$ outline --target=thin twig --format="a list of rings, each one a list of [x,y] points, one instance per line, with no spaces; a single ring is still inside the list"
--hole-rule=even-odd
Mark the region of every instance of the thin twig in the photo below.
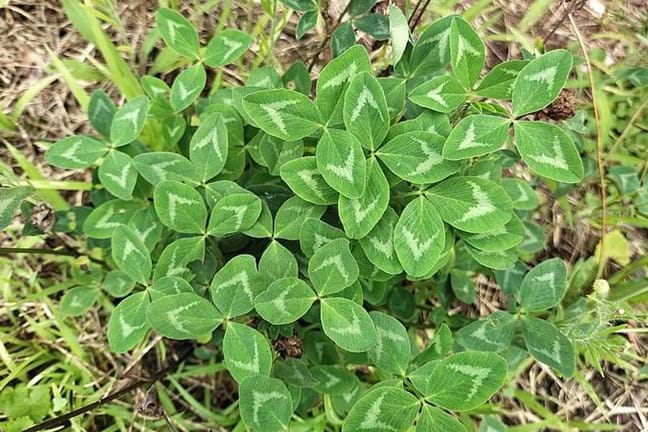
[[[624,139],[627,134],[634,124],[635,122],[648,104],[648,98],[646,98],[640,105],[630,119],[628,123],[621,134],[610,148],[606,156],[605,163],[609,158],[609,156],[613,154],[618,146]]]
[[[600,278],[603,274],[605,262],[605,243],[607,227],[607,195],[605,179],[605,165],[603,153],[603,145],[602,141],[600,120],[598,106],[598,101],[596,87],[592,67],[584,40],[575,22],[571,13],[567,14],[583,53],[587,68],[592,95],[592,101],[595,120],[596,132],[596,153],[600,186],[601,202],[601,229],[600,252],[598,257],[597,278]]]
[[[543,42],[542,40],[543,47],[546,43],[548,39],[549,40],[560,27],[566,18],[571,14],[580,9],[585,5],[587,0],[579,0],[573,3],[572,3],[570,7],[565,12],[558,22],[557,22],[549,33],[543,37]],[[564,7],[564,1],[563,4]]]
[[[140,387],[148,384],[151,385],[165,377],[170,371],[175,371],[178,367],[193,351],[193,345],[188,347],[178,359],[165,368],[155,373],[154,375],[147,379],[138,380],[126,386],[95,402],[69,412],[26,429],[24,432],[35,432],[53,428],[66,424],[71,419],[93,410],[121,397]]]
[[[308,69],[311,72],[319,57],[326,47],[328,42],[331,38],[333,33],[335,32],[342,22],[342,20],[347,13],[352,3],[352,0],[349,0],[344,9],[339,16],[337,20],[334,25],[327,34],[325,38],[320,45],[316,52],[312,55]]]
[[[420,21],[431,1],[432,0],[425,0],[425,2],[414,22],[410,24],[410,31],[413,32],[418,25]]]
[[[67,256],[77,258],[82,257],[86,257],[91,261],[107,269],[110,269],[105,261],[93,257],[82,253],[70,248],[60,249],[36,248],[4,248],[0,248],[0,256],[6,256],[9,254],[26,254]]]

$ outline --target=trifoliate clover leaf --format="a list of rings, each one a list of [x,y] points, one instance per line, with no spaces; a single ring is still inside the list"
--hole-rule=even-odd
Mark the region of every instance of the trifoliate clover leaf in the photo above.
[[[254,377],[258,375],[269,376],[272,364],[272,355],[270,345],[264,336],[256,330],[246,325],[233,322],[228,322],[223,343],[223,351],[225,364],[228,370],[237,382],[241,383],[245,378]]]
[[[202,118],[201,124],[194,134],[189,145],[191,161],[196,168],[201,180],[205,182],[219,174],[224,167],[228,156],[228,139],[227,128],[224,117],[219,112]]]
[[[575,369],[575,359],[574,348],[570,340],[564,335],[560,331],[557,327],[550,322],[537,318],[526,316],[522,318],[522,334],[528,351],[534,358],[556,370],[566,377],[571,377]]]
[[[375,326],[377,335],[376,344],[369,351],[369,356],[376,366],[384,371],[402,376],[405,376],[410,358],[410,352],[411,342],[404,326],[395,318],[382,312],[372,311],[370,316]]]
[[[158,333],[165,337],[172,339],[193,339],[199,336],[209,335],[222,321],[222,316],[215,306],[204,298],[194,293],[184,292],[179,294],[164,296],[153,301],[147,309],[147,319],[152,328]]]
[[[112,238],[112,253],[113,259],[119,268],[133,280],[145,285],[149,278],[152,267],[150,252],[142,240],[138,232],[126,225],[121,225],[115,229]]]
[[[311,156],[294,159],[281,165],[280,174],[281,178],[290,188],[295,194],[304,200],[314,204],[323,205],[327,205],[336,203],[338,199],[338,193],[327,184],[317,167],[316,157]]]
[[[519,73],[528,63],[528,61],[522,60],[511,60],[499,64],[492,68],[484,78],[476,89],[475,94],[482,97],[495,99],[508,100],[511,98],[514,83]]]
[[[506,118],[489,115],[473,115],[463,118],[452,131],[448,137],[443,148],[443,157],[450,160],[459,160],[466,159],[491,153],[499,149],[506,141],[508,137],[508,128],[511,121]]]
[[[126,103],[120,108],[115,113],[111,124],[110,135],[111,144],[115,147],[120,147],[129,144],[137,139],[143,128],[149,111],[149,102],[147,96],[139,96]]]
[[[320,219],[327,207],[315,205],[305,201],[298,197],[291,197],[282,204],[276,214],[274,224],[274,237],[289,240],[298,240],[303,222],[309,218]]]
[[[508,347],[512,343],[515,326],[515,317],[506,312],[501,311],[497,311],[483,319],[475,321],[458,330],[455,335],[457,342],[466,349],[477,351],[489,351],[498,352]]]
[[[156,300],[163,297],[183,293],[194,293],[194,290],[186,280],[176,276],[165,276],[156,280],[147,290],[152,301]]]
[[[150,302],[149,298],[146,292],[138,292],[121,301],[112,312],[108,324],[107,334],[109,345],[111,350],[118,353],[122,353],[131,349],[143,339],[150,327],[146,316],[146,312]]]
[[[78,316],[82,315],[90,309],[97,301],[100,295],[100,291],[97,287],[91,286],[80,286],[69,289],[62,297],[60,305],[61,313],[65,316]]]
[[[342,239],[346,238],[345,233],[341,230],[330,225],[318,219],[310,218],[304,221],[301,227],[299,240],[301,250],[306,256],[310,257],[319,249],[331,241],[337,239]]]
[[[100,181],[109,192],[116,197],[126,201],[131,200],[137,179],[137,171],[130,156],[125,153],[115,150],[108,152],[108,155],[98,169],[98,176]]]
[[[225,196],[217,202],[211,212],[207,233],[212,236],[221,237],[231,234],[243,231],[252,227],[259,217],[262,209],[261,200],[255,195],[251,193],[239,193]]]
[[[399,261],[394,247],[393,234],[399,218],[396,212],[389,206],[383,216],[373,229],[364,237],[359,242],[367,258],[378,268],[384,272],[392,275],[401,273],[404,270]]]
[[[310,308],[317,296],[310,287],[303,281],[297,278],[285,278],[279,279],[270,284],[267,289],[256,296],[254,302],[256,310],[263,319],[274,325],[279,325],[288,324],[294,322],[303,316]]]
[[[246,314],[254,308],[254,300],[257,295],[264,290],[265,285],[257,270],[255,258],[252,255],[242,254],[231,259],[221,268],[217,272],[211,282],[209,290],[211,295],[212,301],[223,315],[228,319]]]
[[[189,58],[198,58],[199,54],[199,41],[198,34],[192,23],[177,12],[173,10],[165,8],[160,8],[156,14],[156,23],[159,31],[166,44],[179,54]]]
[[[354,199],[360,198],[364,193],[366,185],[366,163],[361,144],[355,136],[345,130],[333,129],[326,129],[323,134],[316,148],[316,158],[318,170],[328,185],[347,198]]]
[[[172,85],[171,90],[170,103],[175,112],[179,112],[191,106],[204,88],[206,83],[206,72],[202,64],[198,63],[186,69],[177,76]]]
[[[351,300],[340,298],[327,298],[321,300],[321,316],[322,328],[325,334],[338,346],[346,351],[355,352],[362,352],[367,351],[373,347],[376,343],[377,338],[375,326],[368,313],[360,306]]]
[[[360,72],[351,79],[345,93],[343,109],[343,116],[346,129],[356,137],[365,148],[374,150],[381,144],[389,129],[389,114],[384,92],[378,81],[368,72]]]
[[[454,75],[463,85],[467,89],[472,87],[479,77],[485,63],[485,47],[480,37],[475,32],[468,23],[461,18],[458,17],[452,20],[449,42],[452,68]]]
[[[359,432],[368,430],[374,432],[404,432],[413,425],[421,404],[418,399],[408,392],[400,388],[384,386],[372,389],[362,396],[352,408],[344,422],[343,432]]]
[[[467,99],[467,94],[461,83],[455,77],[447,75],[432,78],[432,79],[418,86],[410,93],[409,98],[414,104],[442,113],[450,113],[459,107]]]
[[[281,380],[261,375],[247,377],[241,381],[239,389],[239,402],[241,417],[245,423],[255,432],[280,432],[288,429],[293,410],[293,404],[291,395],[286,386]]]
[[[543,311],[558,305],[564,296],[567,289],[567,270],[563,261],[558,258],[554,258],[541,263],[532,269],[525,275],[520,287],[520,305],[523,310],[533,312]]]
[[[50,164],[57,167],[67,169],[79,169],[91,166],[107,153],[108,149],[107,145],[90,137],[89,136],[70,136],[58,141],[48,148],[45,154],[45,160]]]
[[[117,200],[111,200],[101,204],[92,211],[84,221],[83,230],[90,238],[105,239],[111,238],[113,233],[116,228],[123,224],[127,224],[130,218],[138,211],[144,208],[144,203],[136,200],[127,201]]]
[[[207,45],[204,63],[213,68],[224,66],[233,62],[243,55],[253,42],[253,38],[246,33],[235,29],[225,29],[214,36]]]
[[[200,181],[200,177],[194,165],[186,158],[180,154],[169,152],[151,152],[140,154],[134,157],[133,162],[139,174],[147,181],[156,187],[161,181],[177,181],[197,185]]]
[[[513,208],[517,210],[524,210],[528,211],[533,210],[538,207],[538,198],[536,193],[532,187],[526,181],[513,178],[506,178],[501,180],[500,185],[504,189],[511,199],[512,201]]]
[[[163,181],[156,186],[154,192],[154,203],[157,214],[163,224],[176,231],[181,233],[200,234],[204,233],[207,217],[207,211],[202,197],[196,190],[189,186],[176,181]]]
[[[359,273],[359,268],[350,250],[349,241],[345,239],[337,239],[329,242],[317,250],[310,259],[308,266],[308,274],[315,289],[320,296],[327,296],[343,290],[357,280]]]

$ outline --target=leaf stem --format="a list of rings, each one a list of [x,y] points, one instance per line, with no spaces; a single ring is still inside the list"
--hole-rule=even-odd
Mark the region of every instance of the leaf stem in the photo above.
[[[312,55],[308,69],[310,73],[313,68],[319,57],[326,47],[329,40],[331,39],[332,35],[342,22],[342,20],[347,13],[352,3],[352,0],[349,0],[333,26],[327,33],[325,38],[320,45],[316,52]]]

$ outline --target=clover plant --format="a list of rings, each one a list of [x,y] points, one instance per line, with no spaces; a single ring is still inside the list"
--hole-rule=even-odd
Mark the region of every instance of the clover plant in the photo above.
[[[583,177],[583,164],[572,138],[558,125],[534,121],[528,115],[550,105],[564,86],[573,63],[571,54],[557,49],[531,59],[504,61],[484,74],[486,47],[470,25],[459,16],[444,17],[430,25],[414,43],[393,34],[395,65],[388,76],[378,76],[365,48],[355,44],[343,50],[319,72],[313,93],[307,69],[299,62],[282,77],[269,67],[253,72],[245,86],[208,90],[207,72],[229,64],[244,54],[254,40],[237,30],[222,30],[203,48],[192,24],[175,11],[163,9],[157,13],[157,27],[166,44],[185,59],[187,66],[169,85],[155,76],[141,77],[144,94],[117,107],[103,90],[92,93],[88,117],[97,135],[65,137],[48,148],[45,159],[57,168],[93,170],[92,211],[78,213],[78,233],[113,269],[105,273],[93,265],[94,276],[66,293],[61,306],[68,315],[82,314],[99,298],[101,288],[116,301],[106,330],[111,350],[125,352],[143,343],[149,333],[216,345],[228,372],[239,385],[240,417],[251,430],[264,432],[288,429],[295,412],[303,414],[320,405],[343,422],[343,431],[465,431],[452,412],[474,410],[495,394],[526,352],[567,378],[575,372],[575,354],[571,342],[548,318],[559,305],[567,287],[567,268],[560,259],[549,259],[527,272],[526,261],[542,246],[543,230],[530,219],[539,199],[526,180],[502,175],[526,164],[532,173],[548,181],[575,183]],[[475,274],[494,275],[509,303],[507,309],[477,320],[447,314],[453,301],[475,302]],[[281,356],[275,350],[274,341],[295,336],[303,343],[302,356]],[[418,314],[420,305],[433,310],[428,320],[437,329],[428,343],[420,339]],[[23,198],[24,190],[3,194],[6,209]],[[368,375],[353,374],[357,365],[368,365]],[[392,29],[401,27],[401,17],[391,18]]]

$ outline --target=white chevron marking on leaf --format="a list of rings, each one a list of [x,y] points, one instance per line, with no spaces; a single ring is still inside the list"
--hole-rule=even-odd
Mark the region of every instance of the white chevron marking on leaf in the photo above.
[[[201,149],[211,143],[212,147],[218,158],[221,162],[223,159],[223,157],[221,149],[219,145],[218,134],[218,129],[213,127],[205,137],[197,142],[194,146],[195,149]]]
[[[433,236],[422,242],[417,238],[417,236],[406,227],[402,228],[403,233],[402,233],[406,243],[413,256],[414,260],[417,261],[430,249],[437,236],[436,232]]]
[[[483,382],[488,376],[490,372],[490,369],[471,365],[455,364],[451,364],[447,366],[454,371],[470,377],[472,382],[471,387],[465,399],[470,399],[474,396],[481,386]]]
[[[557,66],[552,66],[548,68],[540,71],[531,75],[526,76],[526,80],[532,81],[546,83],[548,92],[552,90],[557,72]]]
[[[244,205],[240,206],[225,206],[221,208],[226,211],[232,212],[235,219],[235,231],[240,229],[247,210],[247,206]]]
[[[331,388],[341,382],[341,379],[335,375],[329,372],[325,369],[320,370],[328,379],[327,383],[323,383],[323,384],[325,388]]]
[[[315,180],[315,176],[320,174],[317,169],[307,169],[296,172],[296,174],[313,193],[320,199],[324,199],[323,192],[321,191],[319,183]]]
[[[428,157],[425,161],[419,163],[411,174],[412,175],[420,175],[424,174],[428,172],[435,166],[443,163],[443,157],[429,146],[428,143],[423,140],[416,138],[412,139],[419,144],[422,152]]]
[[[356,63],[351,63],[347,68],[343,69],[343,71],[338,74],[334,76],[322,85],[322,89],[328,89],[332,87],[337,87],[347,82],[347,80],[354,76],[356,73],[358,68]]]
[[[363,108],[368,105],[376,111],[379,115],[381,120],[383,120],[383,115],[376,100],[370,90],[365,86],[364,86],[357,100],[352,113],[351,118],[351,122],[354,122],[359,116]]]
[[[548,283],[549,287],[550,288],[553,295],[555,295],[557,287],[556,286],[556,276],[555,272],[550,272],[534,277],[534,281],[540,282],[543,283]]]
[[[350,325],[345,327],[331,327],[328,331],[342,335],[360,335],[362,332],[360,325],[360,320],[356,314],[355,310],[352,310],[352,321]]]
[[[80,164],[84,164],[85,162],[77,157],[76,153],[79,149],[82,143],[82,140],[76,140],[73,144],[60,154],[60,157],[62,157],[66,159]]]
[[[552,346],[552,350],[550,351],[543,347],[541,348],[535,346],[535,351],[540,353],[546,356],[550,359],[554,359],[560,364],[562,364],[561,348],[559,340],[555,340]]]
[[[240,369],[253,373],[258,373],[260,369],[259,349],[256,340],[253,340],[253,354],[251,362],[245,362],[238,360],[232,359],[231,362],[232,364]]]
[[[517,188],[519,193],[519,197],[518,198],[515,202],[524,202],[529,201],[531,197],[528,194],[528,193],[524,187],[519,183],[517,183]]]
[[[373,248],[378,252],[384,254],[388,258],[393,258],[393,244],[390,240],[382,241],[376,237],[369,237],[369,241]]]
[[[377,205],[380,198],[375,198],[371,203],[363,207],[359,200],[352,200],[351,205],[353,209],[356,224],[362,223],[371,212],[373,212]]]
[[[343,166],[339,166],[329,163],[325,167],[339,177],[341,177],[349,182],[353,182],[353,168],[355,157],[355,151],[353,147],[351,147],[348,155],[345,161]]]
[[[286,125],[281,114],[281,110],[289,106],[299,103],[299,100],[286,100],[269,103],[261,104],[258,106],[267,113],[271,120],[283,134],[287,133]]]
[[[377,335],[376,344],[374,350],[375,355],[378,362],[382,358],[383,350],[383,339],[387,339],[396,342],[406,341],[401,335],[390,330],[380,327],[376,327]]]
[[[314,241],[313,250],[316,250],[320,248],[328,243],[334,239],[329,238],[318,233],[314,233]]]
[[[218,290],[225,289],[230,287],[240,285],[243,291],[250,302],[253,302],[254,295],[250,288],[248,272],[242,271],[227,281],[223,282],[218,288]]]
[[[460,220],[462,223],[476,218],[485,216],[495,211],[496,207],[492,203],[489,197],[481,188],[477,183],[469,182],[468,183],[472,190],[472,195],[477,204],[473,207],[469,208]]]
[[[559,169],[568,170],[569,166],[566,160],[558,137],[554,137],[553,148],[554,157],[542,153],[539,155],[532,155],[529,157],[539,163],[547,165],[552,166]]]
[[[154,164],[151,164],[150,167],[155,173],[157,176],[158,181],[161,181],[166,179],[166,175],[165,168],[167,168],[174,165],[179,163],[179,160],[169,160],[171,161],[167,161]]]
[[[133,127],[133,128],[137,128],[138,124],[138,119],[140,111],[140,110],[139,106],[137,109],[124,113],[120,116],[120,120],[125,120],[130,121]]]
[[[461,35],[459,35],[458,39],[457,56],[456,63],[459,63],[464,56],[465,53],[471,56],[480,56],[480,52],[466,39]]]
[[[363,420],[357,429],[366,430],[381,430],[396,431],[396,428],[380,420],[381,406],[385,398],[385,394],[381,394],[380,396],[373,401]]]
[[[224,56],[225,60],[229,57],[237,50],[243,45],[243,43],[239,41],[223,37],[222,40],[224,45],[229,48],[226,52]]]
[[[451,29],[449,26],[447,29],[433,37],[427,39],[420,44],[422,46],[432,43],[437,43],[439,50],[439,60],[443,61],[448,49],[449,36]]]
[[[127,185],[128,177],[128,173],[131,167],[130,164],[125,164],[118,175],[111,173],[105,173],[105,176],[109,178],[119,186],[123,189],[125,189]]]
[[[167,312],[167,319],[172,326],[178,331],[187,334],[190,332],[184,327],[184,323],[181,321],[180,317],[182,313],[191,308],[199,303],[198,301],[195,301],[182,306],[180,306],[176,309]]]
[[[441,94],[441,92],[448,82],[449,81],[444,81],[439,86],[427,92],[426,96],[431,99],[438,103],[444,107],[448,108],[448,105],[446,101]]]
[[[328,267],[333,266],[344,279],[348,284],[350,276],[346,268],[342,259],[341,255],[334,255],[336,256],[329,257],[322,261],[319,266],[313,269],[314,273]]]
[[[168,19],[164,22],[166,22],[168,31],[171,41],[171,42],[175,42],[176,36],[176,28],[180,29],[182,26],[174,21],[172,20]]]
[[[286,397],[280,393],[276,391],[271,392],[267,393],[257,392],[259,391],[253,391],[253,422],[258,425],[259,419],[258,414],[263,405],[273,400],[279,399],[283,399]]]
[[[483,147],[490,145],[488,143],[484,143],[475,141],[476,136],[475,135],[475,125],[473,121],[466,131],[466,135],[458,147],[461,151],[462,150],[470,148]]]
[[[169,214],[170,220],[174,222],[177,215],[177,204],[184,205],[190,205],[192,206],[196,203],[192,200],[173,193],[168,193],[168,204]]]
[[[285,300],[288,294],[289,294],[290,288],[288,288],[280,293],[280,294],[272,300],[272,304],[282,315],[286,315],[289,313],[286,309],[286,307]]]
[[[178,86],[180,93],[180,97],[182,101],[186,100],[188,98],[192,95],[193,91],[186,88],[186,87],[182,81],[178,81]]]

